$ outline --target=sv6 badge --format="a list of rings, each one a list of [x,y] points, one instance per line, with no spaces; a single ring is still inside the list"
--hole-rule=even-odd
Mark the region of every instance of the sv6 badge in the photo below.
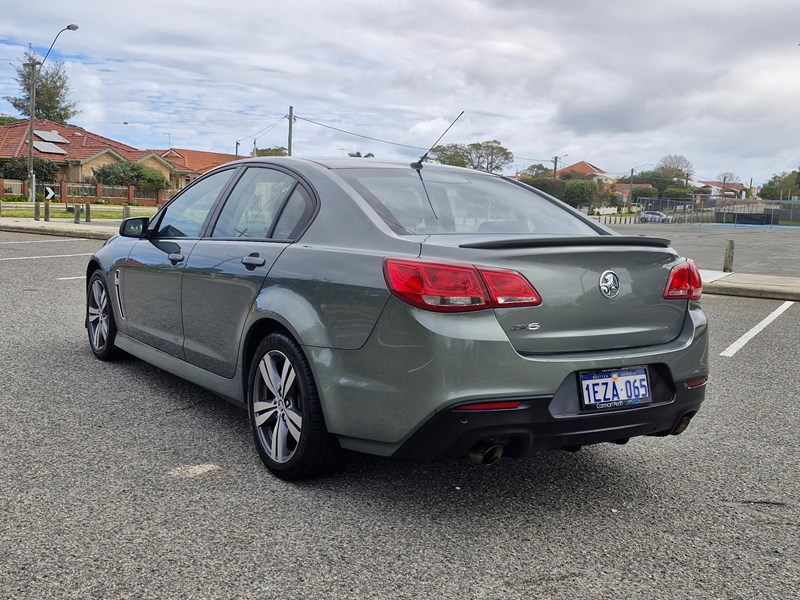
[[[515,325],[511,327],[511,331],[519,331],[523,330],[534,331],[540,329],[540,323],[535,323],[521,324]]]

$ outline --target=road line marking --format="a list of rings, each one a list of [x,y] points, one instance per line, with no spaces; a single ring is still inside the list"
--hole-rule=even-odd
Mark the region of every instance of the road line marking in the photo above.
[[[0,261],[32,260],[36,259],[59,258],[73,257],[92,256],[93,253],[81,253],[79,254],[51,255],[43,256],[19,257],[14,257],[0,258]]]
[[[4,241],[0,242],[0,245],[21,244],[46,243],[59,243],[77,241],[88,241],[88,238],[70,238],[68,239],[46,240],[35,240],[13,241]]]
[[[56,279],[60,281],[72,280],[81,279],[85,279],[86,275],[80,275],[82,276],[62,277]]]
[[[778,308],[721,353],[719,356],[732,357],[753,338],[795,303],[791,301],[786,301]]]

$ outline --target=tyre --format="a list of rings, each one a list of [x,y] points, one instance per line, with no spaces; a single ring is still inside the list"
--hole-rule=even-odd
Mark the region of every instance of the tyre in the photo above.
[[[110,296],[106,282],[101,271],[97,270],[91,276],[87,286],[86,323],[90,347],[95,356],[101,360],[107,361],[117,359],[122,353],[114,344],[117,331]]]
[[[248,384],[248,413],[256,447],[260,457],[267,469],[281,479],[295,481],[315,477],[332,471],[340,460],[341,452],[337,440],[327,432],[317,389],[308,362],[297,342],[282,333],[273,333],[264,338],[256,350],[250,369]]]

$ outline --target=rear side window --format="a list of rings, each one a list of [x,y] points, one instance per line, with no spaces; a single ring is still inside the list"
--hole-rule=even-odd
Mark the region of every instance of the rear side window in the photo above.
[[[593,235],[597,231],[561,206],[529,190],[497,177],[492,177],[480,174],[446,172],[422,168],[422,182],[417,172],[409,167],[408,171],[397,169],[352,169],[339,173],[359,192],[373,208],[396,232],[410,234],[471,234],[494,233],[549,235]]]
[[[247,169],[235,186],[224,206],[212,233],[212,237],[235,238],[268,238],[273,225],[286,199],[297,183],[295,179],[286,173],[272,169],[255,167]]]

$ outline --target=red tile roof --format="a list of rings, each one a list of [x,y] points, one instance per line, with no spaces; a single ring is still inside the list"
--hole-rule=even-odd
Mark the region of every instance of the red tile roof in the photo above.
[[[581,161],[562,168],[557,171],[557,175],[573,172],[583,175],[596,175],[605,174],[605,171],[585,161]]]
[[[217,166],[237,159],[235,155],[174,148],[159,150],[141,150],[72,125],[66,125],[47,120],[35,120],[34,131],[56,132],[68,142],[55,144],[67,154],[45,153],[34,147],[33,154],[59,164],[69,161],[83,161],[110,149],[125,160],[138,161],[153,154],[172,164],[179,172],[201,174]],[[28,120],[0,126],[0,159],[27,157]],[[45,141],[34,135],[34,141]]]
[[[180,171],[200,173],[201,174],[215,167],[237,159],[235,155],[176,148],[172,148],[164,150],[152,150],[148,151],[156,154],[176,166]]]
[[[127,160],[136,161],[144,157],[147,153],[117,141],[109,139],[76,126],[62,124],[47,120],[34,120],[34,131],[56,132],[68,143],[56,143],[58,147],[64,150],[67,154],[57,154],[41,152],[34,147],[33,155],[44,158],[56,163],[61,163],[77,160],[82,161],[106,150],[112,150]],[[27,157],[28,147],[28,120],[0,126],[0,159]],[[34,142],[41,140],[34,134]]]

